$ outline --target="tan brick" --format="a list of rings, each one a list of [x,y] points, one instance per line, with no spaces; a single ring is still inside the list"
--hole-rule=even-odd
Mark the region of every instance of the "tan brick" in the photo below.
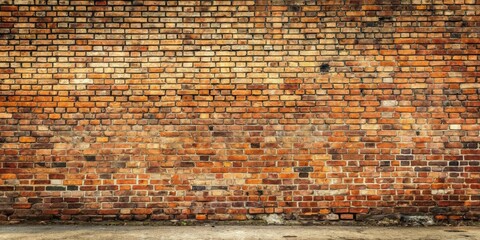
[[[12,118],[12,114],[8,113],[0,113],[0,118]]]

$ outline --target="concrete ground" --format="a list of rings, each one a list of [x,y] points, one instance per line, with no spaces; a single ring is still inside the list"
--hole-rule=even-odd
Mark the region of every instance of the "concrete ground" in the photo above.
[[[275,239],[290,240],[310,239],[329,240],[352,240],[356,239],[373,240],[395,239],[402,240],[416,239],[427,240],[480,240],[480,227],[476,226],[470,227],[381,227],[347,226],[214,226],[210,225],[200,226],[112,226],[68,225],[0,225],[0,240],[27,240],[42,239],[46,240],[57,239],[61,240],[74,239],[125,239],[129,240],[146,239],[179,239],[183,240],[216,239],[234,240],[263,239],[271,240]]]

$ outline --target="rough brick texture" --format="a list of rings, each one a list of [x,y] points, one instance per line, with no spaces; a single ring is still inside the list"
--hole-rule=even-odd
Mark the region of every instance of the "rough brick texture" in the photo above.
[[[478,219],[480,212],[480,1],[476,0],[334,0],[231,0],[163,1],[141,0],[0,0],[0,220],[31,219],[94,220],[124,219],[133,220],[153,219],[242,220],[264,214],[279,214],[286,219],[365,219],[371,216],[398,214],[435,216],[439,219]]]

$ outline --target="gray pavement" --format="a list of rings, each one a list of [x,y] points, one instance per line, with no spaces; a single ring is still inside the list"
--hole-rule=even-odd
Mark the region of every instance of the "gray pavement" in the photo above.
[[[130,240],[143,239],[179,239],[183,240],[196,239],[230,239],[234,240],[263,239],[271,240],[275,239],[290,240],[308,239],[333,240],[351,240],[355,239],[376,240],[392,239],[407,240],[411,239],[432,240],[480,240],[480,227],[476,226],[454,227],[380,227],[350,226],[214,226],[210,225],[200,226],[106,226],[84,225],[0,225],[0,240],[8,239],[29,240],[40,239],[44,240],[57,239],[61,240],[74,239],[126,239]]]

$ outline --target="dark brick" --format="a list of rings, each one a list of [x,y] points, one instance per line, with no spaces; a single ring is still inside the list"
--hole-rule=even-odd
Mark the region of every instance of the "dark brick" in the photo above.
[[[222,132],[216,131],[211,134],[215,137],[227,137],[232,135],[232,133],[230,132]]]
[[[251,148],[260,148],[260,143],[251,143]]]
[[[0,191],[14,191],[15,189],[15,187],[13,186],[0,186]]]
[[[279,185],[279,190],[283,191],[296,190],[297,188],[297,186],[293,185],[281,185],[280,187]]]
[[[53,162],[52,165],[52,167],[57,168],[63,168],[67,166],[67,163],[65,162]]]
[[[414,156],[412,155],[396,155],[396,160],[413,160],[414,158]]]
[[[99,177],[101,179],[112,179],[112,174],[104,173],[102,174],[100,174]]]
[[[181,162],[180,165],[180,167],[195,167],[195,163],[193,162]]]
[[[380,164],[380,166],[390,166],[391,165],[390,161],[381,161]]]
[[[301,9],[301,7],[297,5],[289,5],[288,7],[288,11],[293,12],[299,12]]]
[[[459,166],[459,162],[457,161],[451,161],[447,164],[450,166]]]
[[[365,25],[367,27],[378,27],[379,23],[377,22],[366,22]]]
[[[295,167],[294,170],[294,172],[299,172],[304,173],[313,172],[314,168],[313,170],[313,167]]]
[[[192,190],[195,191],[202,191],[206,190],[206,186],[192,186]]]
[[[48,191],[64,191],[67,189],[63,186],[47,186],[46,189]]]
[[[305,172],[300,172],[299,175],[300,178],[308,178],[309,177],[309,173]]]
[[[480,143],[476,142],[463,142],[462,145],[463,143],[463,148],[472,149],[476,149],[478,148],[478,144]]]
[[[29,198],[28,201],[29,203],[34,204],[39,203],[43,203],[43,198]]]
[[[53,143],[35,143],[31,145],[31,148],[34,149],[53,149]]]
[[[44,162],[37,162],[36,161],[35,166],[41,167],[45,167],[47,164]]]
[[[431,168],[429,167],[415,167],[414,171],[415,170],[417,172],[427,172],[431,171]]]
[[[401,154],[412,154],[412,150],[410,149],[402,149],[401,152]]]
[[[463,172],[464,169],[461,167],[445,167],[444,170],[444,172]]]
[[[79,189],[79,187],[77,186],[69,185],[71,186],[67,186],[67,190],[70,191],[78,191]]]

